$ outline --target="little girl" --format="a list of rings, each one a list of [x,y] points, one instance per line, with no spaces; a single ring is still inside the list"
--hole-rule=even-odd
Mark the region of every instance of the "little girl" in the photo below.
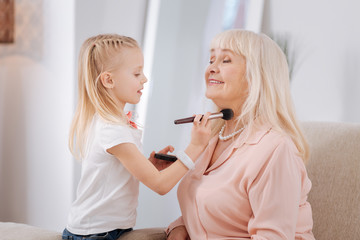
[[[113,35],[100,35],[87,39],[82,46],[79,58],[78,84],[79,90],[77,107],[71,128],[69,141],[70,149],[73,155],[82,160],[82,171],[77,193],[77,197],[70,210],[67,226],[63,233],[63,239],[116,239],[123,233],[130,230],[134,227],[136,219],[136,209],[138,201],[139,181],[154,191],[162,195],[170,191],[189,169],[194,168],[194,162],[209,142],[211,130],[208,121],[209,114],[195,116],[190,143],[186,149],[177,153],[178,160],[160,172],[154,165],[161,169],[164,164],[159,160],[155,160],[153,151],[148,160],[140,151],[141,147],[141,131],[129,120],[124,112],[125,103],[134,104],[138,103],[142,94],[143,85],[147,80],[143,73],[143,55],[136,41],[129,37]],[[172,146],[167,146],[160,153],[167,153],[174,150]]]

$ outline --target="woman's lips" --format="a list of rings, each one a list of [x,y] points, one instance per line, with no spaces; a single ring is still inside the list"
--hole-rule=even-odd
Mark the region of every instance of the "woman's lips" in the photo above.
[[[213,79],[209,79],[208,82],[209,85],[217,85],[225,83],[224,82],[217,80]]]

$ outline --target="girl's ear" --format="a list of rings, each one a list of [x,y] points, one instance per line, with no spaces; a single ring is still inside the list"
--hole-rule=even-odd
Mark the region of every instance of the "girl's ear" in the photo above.
[[[101,72],[100,78],[102,85],[106,88],[110,88],[108,89],[114,88],[114,82],[111,77],[111,74],[108,72],[103,72],[102,74]]]

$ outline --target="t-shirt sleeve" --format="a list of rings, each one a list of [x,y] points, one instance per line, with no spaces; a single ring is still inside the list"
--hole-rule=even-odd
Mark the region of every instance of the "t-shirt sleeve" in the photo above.
[[[104,150],[105,151],[117,145],[124,143],[132,143],[136,145],[136,142],[134,137],[129,127],[124,125],[107,124],[101,128],[99,141],[101,146]]]

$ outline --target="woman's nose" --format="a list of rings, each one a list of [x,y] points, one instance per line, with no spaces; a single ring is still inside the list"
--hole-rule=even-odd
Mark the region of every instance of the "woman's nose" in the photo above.
[[[209,72],[211,73],[215,73],[219,72],[219,70],[218,66],[214,63],[210,66],[209,67]]]

